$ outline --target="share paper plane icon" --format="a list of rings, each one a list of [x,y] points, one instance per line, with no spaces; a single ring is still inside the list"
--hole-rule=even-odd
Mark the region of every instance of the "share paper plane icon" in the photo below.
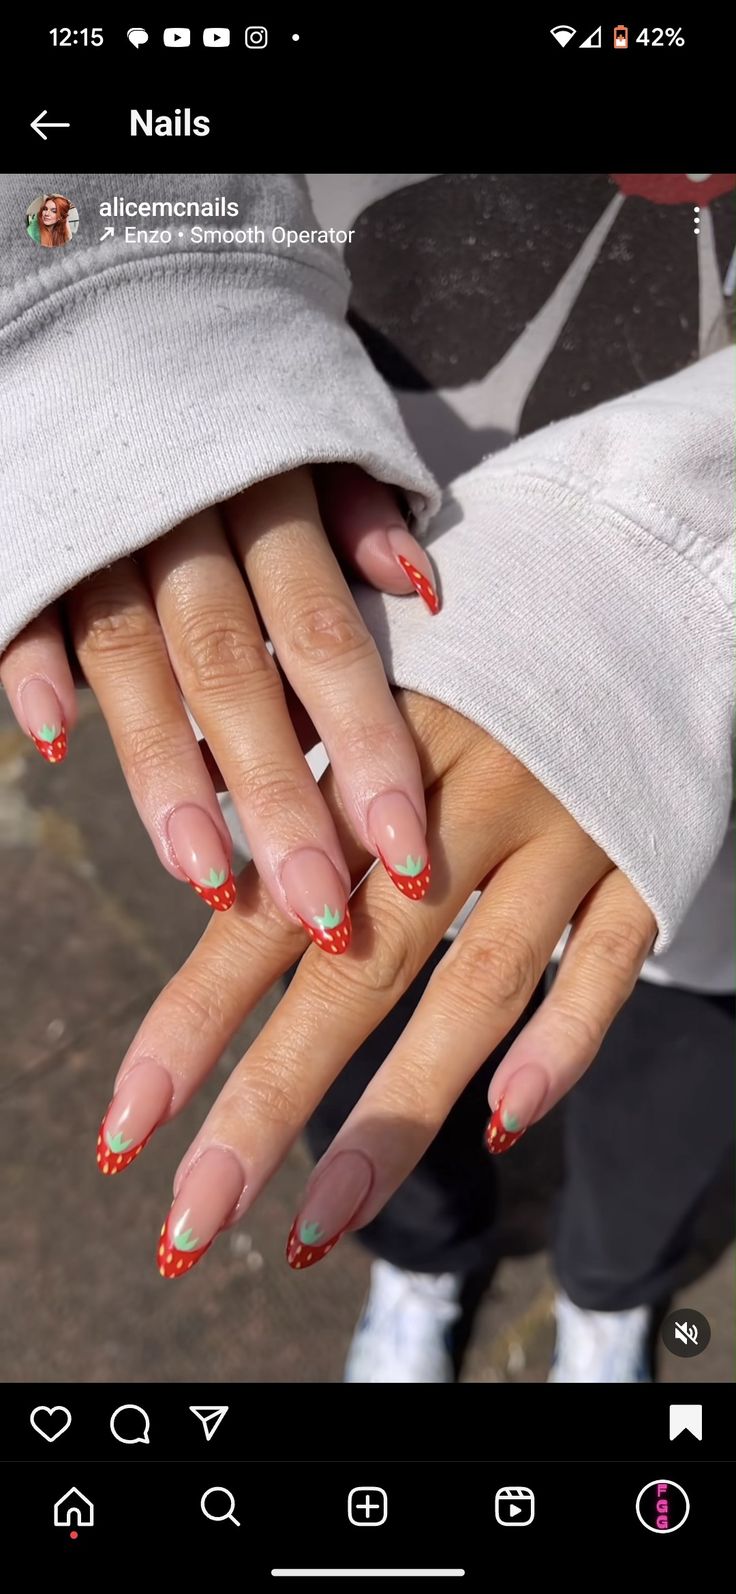
[[[211,1440],[224,1417],[229,1410],[229,1406],[189,1406],[190,1411],[201,1421],[207,1441]]]

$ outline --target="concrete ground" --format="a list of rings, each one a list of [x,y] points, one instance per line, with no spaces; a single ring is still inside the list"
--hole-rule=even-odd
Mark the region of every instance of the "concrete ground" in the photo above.
[[[66,764],[48,769],[0,702],[0,844],[4,879],[0,902],[2,1062],[0,1077],[0,1381],[174,1380],[337,1381],[366,1286],[368,1263],[356,1243],[342,1242],[339,1260],[299,1277],[282,1260],[285,1238],[309,1164],[302,1147],[293,1152],[250,1217],[221,1241],[181,1289],[162,1282],[153,1263],[155,1239],[168,1206],[172,1173],[227,1072],[270,1009],[264,1003],[231,1047],[199,1101],[163,1134],[123,1181],[101,1180],[94,1161],[97,1129],[123,1052],[156,993],[182,961],[206,922],[206,912],[193,894],[162,872],[129,800],[105,727],[87,693]],[[504,1192],[501,1261],[478,1314],[462,1377],[473,1382],[538,1382],[546,1378],[552,1344],[552,1285],[546,1246],[550,1205],[561,1175],[560,1118],[555,1114],[499,1168]],[[707,1314],[713,1330],[712,1346],[695,1363],[660,1354],[661,1377],[670,1383],[732,1379],[733,1247],[717,1237],[730,1234],[731,1190],[716,1188],[694,1240],[690,1284],[681,1300]]]

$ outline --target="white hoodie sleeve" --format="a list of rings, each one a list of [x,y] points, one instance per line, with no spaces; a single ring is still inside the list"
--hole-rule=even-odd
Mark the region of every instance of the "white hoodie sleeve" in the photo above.
[[[732,595],[734,365],[730,348],[660,383],[528,436],[454,482],[426,539],[442,589],[442,612],[431,621],[421,607],[360,588],[360,609],[377,638],[391,681],[439,699],[486,729],[510,750],[550,789],[635,885],[658,921],[657,953],[667,948],[722,845],[730,809],[734,677]]]
[[[306,463],[347,461],[404,490],[421,530],[440,495],[405,433],[395,401],[345,320],[350,282],[335,249],[321,241],[303,180],[293,175],[225,174],[161,176],[46,174],[0,175],[0,623],[0,650],[41,609],[96,569],[144,546],[196,511],[267,477]],[[39,193],[60,193],[75,203],[80,219],[77,234],[65,247],[43,248],[26,235],[26,211]],[[99,207],[130,196],[150,207],[166,196],[191,207],[219,202],[237,207],[237,218],[146,215],[114,217],[115,236],[100,240],[110,224]],[[253,237],[216,245],[192,231],[198,225]],[[149,241],[125,242],[125,226],[147,231]],[[287,246],[280,238],[281,227],[307,236]]]

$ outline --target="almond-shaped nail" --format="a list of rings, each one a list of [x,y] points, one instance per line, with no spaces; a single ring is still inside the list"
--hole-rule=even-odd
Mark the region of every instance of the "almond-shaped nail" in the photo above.
[[[325,854],[315,849],[301,849],[288,858],[281,871],[281,881],[289,904],[315,943],[323,950],[332,954],[343,954],[348,948],[351,937],[351,921],[344,886],[334,866]]]
[[[538,1065],[530,1064],[522,1067],[507,1081],[503,1096],[495,1105],[485,1134],[486,1146],[491,1154],[503,1154],[512,1148],[524,1134],[541,1106],[547,1093],[548,1083],[546,1072]]]
[[[177,862],[197,894],[215,911],[225,911],[233,905],[236,895],[236,888],[228,857],[220,835],[210,816],[203,810],[193,805],[183,805],[172,812],[168,824],[168,834]]]
[[[438,596],[434,583],[435,578],[431,564],[425,552],[404,527],[392,527],[387,529],[386,536],[393,553],[402,569],[433,615],[439,612],[440,605]]]
[[[375,798],[368,811],[368,829],[372,842],[393,882],[404,895],[418,901],[425,896],[430,885],[431,867],[425,832],[410,801],[403,793],[393,792]]]
[[[160,1234],[157,1250],[157,1264],[162,1278],[177,1278],[189,1271],[203,1256],[232,1213],[245,1187],[245,1179],[241,1165],[235,1153],[224,1148],[210,1146],[193,1165],[184,1179]]]
[[[149,1060],[141,1060],[125,1074],[108,1108],[100,1128],[97,1141],[97,1164],[104,1175],[112,1176],[123,1171],[139,1156],[167,1111],[173,1092],[172,1078],[163,1067]]]
[[[366,1198],[373,1182],[373,1167],[363,1153],[346,1151],[337,1154],[315,1177],[307,1191],[302,1207],[293,1224],[287,1241],[286,1258],[291,1268],[298,1270],[313,1266],[334,1248]]]
[[[67,731],[61,706],[54,690],[46,680],[40,677],[34,677],[25,683],[20,692],[20,700],[29,733],[39,753],[50,764],[60,763],[65,758],[67,751]]]

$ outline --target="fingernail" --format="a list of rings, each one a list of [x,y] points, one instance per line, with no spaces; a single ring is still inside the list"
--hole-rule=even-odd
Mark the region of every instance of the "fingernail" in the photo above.
[[[391,527],[386,532],[388,542],[400,566],[433,615],[439,613],[440,603],[434,584],[435,577],[430,560],[415,539],[402,527]]]
[[[245,1180],[239,1160],[233,1152],[220,1147],[210,1147],[194,1164],[187,1174],[173,1203],[160,1235],[157,1256],[159,1272],[164,1278],[175,1278],[189,1271],[204,1255],[236,1206],[245,1186]]]
[[[20,691],[21,705],[32,740],[42,757],[50,764],[60,763],[65,758],[67,751],[67,732],[61,706],[55,692],[46,680],[39,677],[27,681]]]
[[[373,1166],[362,1153],[345,1151],[337,1154],[315,1179],[293,1224],[287,1241],[286,1258],[292,1269],[299,1270],[315,1265],[334,1248],[364,1201],[373,1183]]]
[[[393,792],[376,798],[371,805],[368,815],[368,832],[392,881],[405,896],[418,900],[426,895],[430,883],[431,865],[424,830],[409,799],[401,793]]]
[[[219,833],[210,816],[198,807],[187,805],[174,810],[169,819],[168,834],[179,866],[187,876],[194,890],[215,911],[225,911],[233,905],[236,895],[235,883],[226,851]]]
[[[123,1078],[108,1108],[100,1128],[97,1141],[97,1164],[103,1174],[111,1176],[125,1170],[142,1151],[166,1112],[173,1093],[173,1082],[166,1070],[152,1061],[140,1060]]]
[[[351,921],[344,887],[336,870],[325,854],[315,849],[302,849],[289,857],[281,871],[281,879],[288,902],[315,943],[324,951],[334,954],[344,953],[348,948],[351,937]]]
[[[511,1149],[523,1135],[542,1104],[547,1092],[547,1075],[540,1066],[530,1064],[519,1069],[508,1081],[503,1096],[495,1106],[488,1124],[485,1137],[487,1149],[493,1154],[502,1154]]]

